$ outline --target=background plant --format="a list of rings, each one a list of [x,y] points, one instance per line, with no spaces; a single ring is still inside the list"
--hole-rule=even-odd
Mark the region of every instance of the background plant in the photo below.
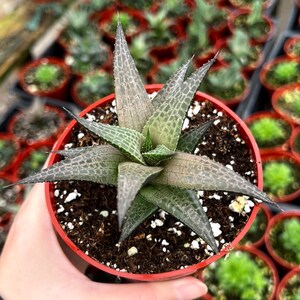
[[[0,169],[2,169],[5,167],[13,160],[17,150],[15,145],[11,140],[1,139],[0,137]]]

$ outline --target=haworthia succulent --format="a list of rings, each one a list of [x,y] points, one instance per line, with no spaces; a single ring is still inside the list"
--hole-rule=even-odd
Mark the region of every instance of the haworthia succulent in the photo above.
[[[144,159],[147,164],[151,166],[156,165],[169,158],[175,154],[176,152],[170,150],[163,145],[159,145],[154,149],[149,151],[142,154]]]
[[[145,164],[141,153],[141,149],[145,139],[142,134],[134,130],[117,126],[89,121],[83,118],[79,117],[75,115],[71,112],[65,109],[74,119],[83,126],[90,131],[94,133],[119,150],[125,155],[132,160],[140,163]]]
[[[124,217],[131,203],[143,185],[150,181],[162,171],[162,167],[151,167],[132,162],[123,162],[119,164],[118,171],[117,193],[118,201],[118,213],[119,225],[121,226]]]
[[[154,98],[153,97],[152,103],[156,109],[167,99],[175,93],[177,89],[179,89],[184,81],[186,73],[191,63],[193,58],[191,58],[188,62],[183,65],[178,71],[174,73],[164,86],[157,94]]]
[[[182,125],[184,119],[187,111],[196,91],[205,75],[215,60],[214,58],[190,75],[180,88],[176,89],[172,95],[170,95],[148,120],[143,130],[144,135],[149,129],[154,146],[162,144],[171,150],[175,150],[181,133]]]
[[[144,144],[142,148],[142,152],[147,152],[153,150],[153,145],[151,139],[150,133],[148,130],[147,132]]]
[[[163,172],[158,177],[154,179],[154,183],[169,185],[186,189],[202,190],[225,191],[239,193],[245,195],[251,196],[264,202],[272,204],[275,203],[269,199],[267,195],[237,173],[223,165],[205,156],[197,156],[186,153],[178,152],[170,161],[166,162]]]
[[[114,58],[114,67],[115,89],[116,103],[119,126],[133,129],[139,132],[141,132],[147,120],[154,111],[154,107],[149,98],[138,72],[128,48],[120,21],[117,28]]]
[[[98,146],[87,146],[85,147],[72,148],[68,149],[62,150],[51,151],[51,153],[58,154],[68,158],[74,157],[89,151],[95,149],[93,148]]]
[[[18,184],[23,184],[43,182],[63,180],[81,180],[90,181],[103,184],[117,185],[118,169],[118,165],[126,160],[126,158],[121,152],[109,145],[102,145],[100,146],[96,146],[92,149],[88,151],[71,158],[67,158],[56,163],[38,173],[25,178],[19,181]]]
[[[149,202],[143,197],[138,193],[128,210],[126,214],[126,216],[123,220],[121,235],[119,241],[121,242],[127,238],[137,227],[156,211],[158,210],[158,207],[150,202]]]
[[[207,217],[201,206],[195,207],[194,201],[189,198],[194,195],[188,193],[190,192],[181,189],[168,186],[154,185],[148,185],[141,190],[140,193],[147,201],[152,203],[157,206],[166,211],[175,217],[190,228],[202,238],[212,249],[216,253],[220,252],[219,251],[215,241],[211,227]]]
[[[186,132],[182,135],[181,134],[180,138],[178,142],[177,149],[179,151],[190,153],[193,153],[203,136],[206,132],[213,122],[213,120],[206,122],[198,127],[192,129]]]

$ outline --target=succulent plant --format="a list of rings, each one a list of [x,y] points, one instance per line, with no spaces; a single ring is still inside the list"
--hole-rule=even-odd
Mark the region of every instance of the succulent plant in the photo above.
[[[124,12],[119,12],[121,13],[115,13],[112,17],[110,27],[112,32],[115,32],[117,28],[118,21],[119,19],[122,24],[122,25],[124,28],[124,30],[128,30],[128,27],[134,23],[133,19],[128,13]]]
[[[163,6],[166,11],[167,9],[167,16],[171,18],[184,16],[185,15],[189,12],[189,8],[185,2],[180,0],[166,0],[163,2]]]
[[[274,203],[262,191],[238,174],[219,163],[204,156],[198,156],[191,154],[197,146],[199,141],[212,122],[204,123],[200,127],[181,135],[183,120],[197,89],[203,78],[215,59],[208,62],[185,79],[185,74],[191,62],[191,59],[177,71],[155,97],[152,102],[147,94],[129,51],[121,25],[118,23],[115,46],[114,61],[115,94],[118,119],[118,126],[88,121],[84,118],[76,116],[70,113],[77,122],[93,133],[105,140],[109,144],[87,147],[83,147],[57,151],[64,159],[34,175],[20,181],[21,184],[62,180],[84,180],[116,186],[118,195],[118,218],[121,231],[120,241],[126,239],[147,217],[160,208],[174,216],[189,227],[196,233],[217,253],[219,250],[214,237],[210,223],[198,199],[196,190],[213,190],[230,191],[247,195],[268,203]]]
[[[204,269],[204,277],[209,287],[211,293],[214,297],[214,299],[239,299],[243,300],[264,299],[270,283],[265,271],[260,263],[244,251],[235,251],[230,254],[228,258],[219,260],[215,265],[208,267],[208,270]]]
[[[279,294],[279,299],[282,300],[300,300],[300,275],[298,271],[296,274],[295,274],[291,277],[289,279]]]
[[[283,112],[284,114],[289,116],[297,122],[299,122],[300,118],[300,91],[299,87],[294,89],[289,89],[283,92],[277,103],[279,110]]]
[[[143,10],[148,8],[156,1],[152,0],[141,0],[137,1],[133,0],[122,0],[122,4],[123,4],[131,8],[133,8],[139,10]]]

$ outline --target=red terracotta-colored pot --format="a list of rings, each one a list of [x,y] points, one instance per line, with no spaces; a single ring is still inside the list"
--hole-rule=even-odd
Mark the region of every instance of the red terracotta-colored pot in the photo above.
[[[264,44],[269,40],[272,38],[275,33],[275,27],[271,19],[265,15],[264,14],[263,19],[264,21],[267,25],[269,29],[267,33],[257,38],[252,38],[251,41],[255,44]],[[236,30],[235,21],[236,18],[244,15],[248,15],[250,12],[250,10],[244,9],[239,9],[232,11],[230,15],[229,16],[228,23],[228,27],[231,33],[232,33]]]
[[[241,102],[246,99],[246,98],[249,94],[250,90],[249,86],[249,82],[245,75],[241,73],[240,76],[240,77],[245,83],[245,88],[242,93],[238,95],[233,98],[229,99],[223,99],[218,96],[212,91],[207,91],[207,93],[216,98],[225,104],[229,107],[233,108]],[[223,68],[226,68],[227,66],[222,65],[218,65],[212,67],[209,72],[210,73],[217,71]]]
[[[0,179],[2,179],[10,183],[14,183],[18,181],[18,179],[15,174],[10,175],[2,173],[0,175]],[[15,189],[16,189],[17,195],[16,199],[14,203],[14,204],[19,205],[22,203],[22,188],[20,185],[16,185],[12,187]],[[10,222],[12,217],[12,213],[8,212],[7,212],[2,215],[2,217],[0,214],[0,226],[2,226]]]
[[[278,103],[279,100],[284,93],[290,91],[299,91],[299,95],[300,93],[300,83],[294,83],[296,84],[286,85],[275,90],[273,94],[271,99],[273,108],[277,113],[287,120],[287,121],[296,125],[300,125],[300,116],[297,120],[297,118],[292,116],[289,112],[286,111],[281,108],[280,107]]]
[[[6,140],[14,144],[16,149],[15,154],[11,161],[6,165],[2,168],[0,168],[0,174],[10,174],[12,173],[15,166],[20,155],[20,145],[19,141],[15,139],[14,135],[13,135],[10,133],[0,133],[0,140]]]
[[[247,223],[240,233],[229,246],[218,254],[211,257],[204,261],[186,268],[174,271],[157,274],[135,274],[118,271],[100,263],[94,260],[81,251],[68,237],[60,225],[56,217],[56,206],[55,201],[52,197],[54,190],[54,185],[46,182],[45,187],[46,201],[53,226],[59,235],[67,245],[85,261],[95,267],[101,270],[116,276],[124,277],[131,280],[143,281],[166,280],[173,278],[186,276],[192,274],[228,253],[233,246],[235,246],[246,233],[254,220],[258,210],[258,206],[254,207]],[[223,104],[212,97],[203,93],[198,92],[194,98],[200,101],[207,100],[211,101],[217,109],[222,111],[233,119],[237,124],[238,130],[253,153],[253,158],[255,165],[257,176],[257,184],[258,188],[262,189],[262,171],[259,151],[253,138],[249,130],[241,119],[232,111]],[[62,148],[67,143],[73,127],[77,123],[73,119],[65,130],[54,146],[53,150],[57,150]],[[80,113],[80,116],[83,116],[97,106],[101,106],[111,101],[116,97],[112,94],[91,105]],[[146,86],[147,93],[151,93],[160,90],[163,85],[157,84]],[[57,154],[51,153],[48,165],[49,166],[59,160],[59,156]]]
[[[278,151],[277,152],[273,152],[262,155],[262,162],[263,164],[271,161],[279,161],[286,160],[293,163],[294,164],[300,169],[300,160],[297,159],[292,153],[288,152],[280,151],[282,152]],[[293,201],[299,197],[300,197],[300,189],[297,190],[290,194],[278,197],[279,196],[272,196],[272,199],[276,202],[289,202]]]
[[[296,43],[300,43],[300,35],[295,35],[291,37],[284,43],[284,53],[289,57],[293,59],[296,58],[300,58],[299,56],[295,55],[292,51],[292,49]]]
[[[215,44],[215,45],[214,53],[218,53],[216,52],[221,51],[217,58],[217,61],[222,65],[228,66],[229,64],[229,62],[223,59],[222,59],[221,55],[222,53],[222,49],[228,49],[228,38],[224,39],[219,39]],[[262,50],[261,50],[258,57],[257,61],[247,66],[244,66],[242,69],[243,74],[247,77],[249,78],[256,69],[260,67],[264,59],[264,56]],[[255,45],[252,46],[255,47]]]
[[[251,8],[253,4],[250,4],[242,6],[237,2],[239,1],[233,0],[228,0],[229,3],[236,9],[251,9]],[[275,0],[266,0],[268,1],[264,1],[263,5],[263,9],[266,9],[270,7],[274,4]]]
[[[60,120],[60,124],[55,132],[48,137],[42,140],[30,141],[21,138],[17,136],[14,132],[14,128],[16,123],[19,119],[24,113],[21,111],[17,113],[9,120],[8,127],[8,132],[12,135],[14,139],[18,141],[25,146],[31,146],[35,144],[44,143],[54,143],[60,133],[64,130],[65,126],[65,115],[62,111],[62,110],[55,107],[50,106],[46,105],[45,107],[44,105],[44,112],[50,111],[55,113]]]
[[[230,11],[227,7],[223,6],[217,5],[215,9],[221,10],[225,12],[226,16],[226,18],[217,26],[213,26],[208,28],[208,34],[211,35],[211,34],[216,36],[217,40],[218,39],[224,38],[229,32],[228,23],[227,21],[231,12]]]
[[[266,218],[266,228],[272,216],[272,214],[270,210],[266,205],[262,204],[260,204],[259,207],[260,210],[262,211]],[[264,237],[265,233],[264,233],[261,238],[254,242],[250,244],[250,243],[244,246],[250,246],[256,248],[260,248],[264,243]]]
[[[299,137],[300,133],[300,127],[298,127],[293,130],[292,135],[290,139],[290,147],[293,154],[300,162],[300,151],[296,149],[296,145],[295,145],[297,137]]]
[[[105,27],[106,26],[111,23],[112,18],[115,13],[116,13],[116,9],[114,7],[110,7],[100,12],[93,16],[98,20],[98,27],[103,36],[103,38],[109,45],[113,47],[115,42],[115,35],[106,30]],[[138,24],[137,29],[134,33],[126,32],[126,39],[128,43],[130,43],[133,37],[138,35],[142,32],[147,28],[148,24],[145,18],[141,12],[137,10],[123,7],[125,8],[122,8],[122,12],[126,13],[132,17],[137,23]]]
[[[279,278],[278,274],[277,269],[270,257],[258,249],[252,246],[238,246],[233,250],[241,251],[249,253],[252,257],[257,257],[263,261],[271,271],[274,285],[271,293],[267,300],[273,300],[275,296],[277,287],[278,286]],[[207,294],[202,298],[205,300],[214,300],[214,299],[213,295]],[[203,280],[203,276],[202,274],[198,277],[202,280]]]
[[[292,210],[294,211],[288,211],[282,212],[272,217],[266,231],[265,238],[265,244],[268,251],[271,256],[278,265],[285,270],[295,269],[293,268],[299,267],[299,265],[295,264],[293,264],[287,261],[280,257],[274,249],[271,243],[270,238],[270,232],[274,226],[280,222],[285,219],[296,218],[300,219],[300,211],[296,210]]]
[[[297,275],[299,276],[300,272],[300,267],[299,267],[290,271],[283,277],[278,286],[276,293],[276,300],[283,300],[285,299],[281,298],[281,293],[283,290],[287,285],[290,279]]]
[[[298,62],[300,65],[300,58],[298,59],[292,59],[286,56],[279,56],[264,64],[259,75],[259,78],[262,85],[267,89],[271,96],[277,87],[278,88],[282,86],[274,86],[267,82],[266,77],[267,73],[272,67],[273,66],[279,64],[283,62],[291,61],[292,60]],[[296,82],[290,82],[292,83],[288,83],[288,84],[292,84]]]
[[[264,148],[260,147],[260,151],[261,155],[262,155],[278,151],[284,151],[288,150],[289,146],[290,138],[292,133],[293,127],[293,125],[285,119],[276,113],[271,111],[262,111],[253,114],[248,117],[245,121],[249,128],[251,126],[250,125],[256,121],[257,121],[264,118],[278,119],[284,121],[290,129],[290,134],[287,138],[282,144],[271,147],[268,147]]]
[[[53,98],[61,100],[66,100],[67,94],[68,84],[70,77],[70,70],[68,66],[64,62],[64,61],[54,57],[45,57],[33,61],[27,64],[20,70],[19,75],[19,82],[24,91],[34,96],[37,96]],[[29,89],[27,84],[25,80],[25,74],[31,69],[36,67],[41,64],[48,64],[48,63],[56,65],[62,69],[65,75],[64,78],[57,87],[52,88],[51,90],[45,91],[39,91],[33,92]]]

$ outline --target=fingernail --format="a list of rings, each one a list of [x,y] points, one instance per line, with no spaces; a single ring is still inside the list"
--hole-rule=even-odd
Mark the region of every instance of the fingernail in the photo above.
[[[178,281],[175,285],[176,295],[177,295],[176,299],[179,300],[191,300],[199,297],[207,293],[207,286],[202,282],[197,280],[183,279]]]

